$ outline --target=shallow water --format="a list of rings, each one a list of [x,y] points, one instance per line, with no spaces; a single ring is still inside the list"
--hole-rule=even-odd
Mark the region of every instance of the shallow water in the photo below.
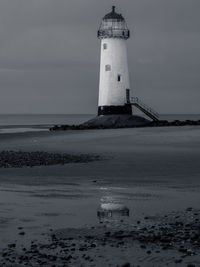
[[[200,198],[199,187],[192,187],[188,190],[184,185],[180,187],[179,185],[175,186],[151,185],[134,185],[124,186],[109,184],[101,181],[93,182],[89,180],[80,183],[48,186],[1,185],[0,194],[0,205],[1,209],[0,214],[0,247],[4,247],[6,243],[12,242],[16,239],[18,243],[23,242],[29,242],[30,239],[41,238],[40,234],[47,232],[51,229],[68,228],[79,228],[88,225],[98,225],[101,221],[97,212],[103,199],[111,203],[119,203],[125,206],[129,209],[129,216],[120,216],[120,214],[116,217],[109,216],[106,220],[115,220],[115,224],[120,224],[120,220],[126,220],[129,225],[134,224],[138,220],[145,216],[153,216],[157,214],[162,214],[172,210],[182,210],[190,206],[198,209]],[[18,235],[20,231],[27,233],[23,236]],[[23,231],[18,229],[18,227],[23,227]]]

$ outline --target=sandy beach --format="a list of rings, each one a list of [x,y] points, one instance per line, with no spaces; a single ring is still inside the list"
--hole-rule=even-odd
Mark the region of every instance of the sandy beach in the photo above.
[[[145,248],[141,246],[139,236],[133,241],[130,231],[140,231],[142,227],[159,226],[162,222],[164,216],[168,216],[170,223],[177,216],[184,218],[194,216],[194,213],[199,214],[200,192],[200,167],[199,163],[200,153],[200,126],[187,126],[183,127],[141,128],[106,130],[94,130],[55,132],[35,132],[0,135],[0,151],[6,150],[23,151],[43,151],[51,153],[66,153],[77,155],[85,153],[99,155],[101,160],[85,163],[68,163],[64,165],[27,167],[19,168],[0,168],[0,204],[1,208],[0,223],[0,234],[1,262],[2,266],[40,266],[40,264],[32,258],[18,260],[34,242],[38,247],[53,242],[52,235],[57,239],[65,237],[69,246],[65,253],[65,261],[60,259],[53,249],[51,254],[58,257],[49,265],[50,259],[43,259],[43,266],[102,266],[102,261],[107,266],[200,266],[200,260],[197,247],[195,250],[192,242],[187,241],[187,248],[193,251],[186,256],[182,251],[177,252],[177,246],[182,246],[175,241],[173,248],[164,249],[161,253],[155,252],[160,250],[159,245],[145,244]],[[97,216],[102,203],[107,204],[121,204],[129,210],[129,216],[121,216],[119,211],[116,217]],[[119,244],[105,238],[104,244],[98,242],[105,233],[110,231],[113,235],[120,231],[129,231],[130,240]],[[92,248],[85,251],[79,250],[81,242],[88,241],[84,236],[89,236],[91,231],[94,240],[88,243],[88,247],[94,244]],[[155,217],[159,219],[147,223],[145,217]],[[13,263],[5,259],[13,257]],[[69,233],[73,235],[68,241]],[[193,209],[185,212],[189,208]],[[66,260],[67,265],[63,265]],[[12,247],[13,243],[17,245]]]

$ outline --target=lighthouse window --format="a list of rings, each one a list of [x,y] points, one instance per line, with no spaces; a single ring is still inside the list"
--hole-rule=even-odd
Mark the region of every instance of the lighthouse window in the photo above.
[[[106,71],[111,71],[111,65],[106,65],[105,68]]]
[[[107,44],[105,42],[103,45],[103,49],[106,50],[107,48]]]
[[[117,81],[120,82],[121,80],[121,75],[118,75],[117,77]]]

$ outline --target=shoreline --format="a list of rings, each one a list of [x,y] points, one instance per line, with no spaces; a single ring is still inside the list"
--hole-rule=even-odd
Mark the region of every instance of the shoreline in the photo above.
[[[199,162],[200,152],[200,127],[194,126],[187,126],[183,127],[158,127],[133,128],[76,131],[38,132],[1,135],[0,150],[9,150],[29,152],[42,151],[50,153],[91,154],[100,155],[104,160],[89,162],[85,164],[77,163],[70,163],[65,165],[39,166],[31,168],[0,168],[0,203],[1,207],[0,222],[1,248],[6,248],[4,252],[8,253],[15,258],[21,260],[20,267],[26,262],[26,257],[43,261],[55,259],[53,250],[44,251],[44,245],[53,246],[58,242],[58,249],[69,250],[65,252],[66,257],[71,256],[68,260],[68,266],[88,266],[92,265],[98,266],[98,259],[105,260],[105,267],[109,263],[115,267],[128,263],[142,267],[157,266],[179,266],[191,264],[199,265],[199,258],[195,255],[184,257],[186,251],[177,255],[175,248],[169,249],[159,249],[161,253],[156,253],[157,248],[150,244],[145,244],[146,248],[141,248],[139,241],[133,241],[132,231],[134,226],[148,229],[144,233],[147,239],[156,234],[154,228],[150,229],[145,217],[157,216],[158,220],[154,222],[155,227],[160,227],[161,219],[166,215],[170,218],[173,210],[182,222],[187,208],[192,207],[192,211],[188,213],[190,219],[195,218],[194,212],[199,214],[200,188],[199,174],[200,170]],[[98,227],[104,226],[97,215],[102,203],[112,207],[116,204],[120,207],[127,206],[129,216],[117,219],[112,222],[122,225],[121,229],[128,237],[116,238],[116,233],[106,229],[101,232]],[[58,234],[59,229],[67,229],[62,233],[75,233],[74,228],[82,238],[65,241],[59,239],[51,241],[48,234]],[[89,240],[84,237],[89,235],[90,227],[94,227],[94,238]],[[189,232],[193,232],[193,227],[190,223],[186,228],[183,237]],[[31,252],[43,246],[41,255],[36,252],[35,257]],[[82,251],[82,242],[88,246],[88,252]],[[104,234],[110,231],[112,236],[108,237]],[[174,226],[174,230],[181,231],[181,228]],[[106,238],[104,247],[100,241]],[[192,241],[187,241],[191,249]],[[85,260],[89,256],[93,261]],[[2,261],[9,257],[9,254],[2,259]],[[52,253],[53,257],[46,256]],[[174,238],[178,237],[174,233]],[[146,253],[150,250],[151,254]],[[94,254],[98,255],[95,259]],[[59,256],[56,260],[60,260]]]

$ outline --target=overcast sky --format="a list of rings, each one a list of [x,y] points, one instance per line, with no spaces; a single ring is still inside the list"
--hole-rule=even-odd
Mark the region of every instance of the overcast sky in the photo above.
[[[200,113],[200,4],[200,0],[124,0],[118,1],[100,0],[0,0],[0,113],[95,113],[97,108],[99,69],[100,41],[96,38],[98,28],[103,16],[110,11],[112,4],[117,5],[117,11],[124,16],[131,31],[131,39],[127,40],[131,82],[131,86],[134,91],[134,95],[139,97],[149,105],[153,107],[160,113]]]

